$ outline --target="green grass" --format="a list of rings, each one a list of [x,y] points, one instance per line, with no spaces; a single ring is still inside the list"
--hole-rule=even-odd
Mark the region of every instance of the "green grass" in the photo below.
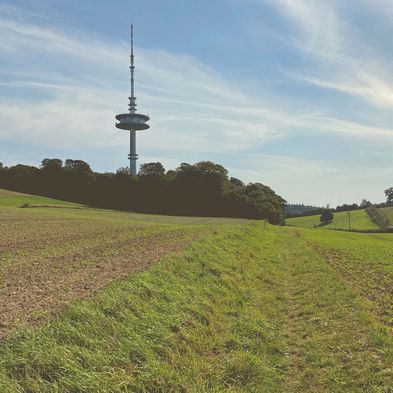
[[[349,216],[348,212],[338,212],[334,214],[333,221],[327,225],[320,226],[320,215],[316,215],[303,217],[299,217],[286,219],[286,225],[291,226],[301,227],[308,228],[312,228],[317,227],[327,229],[340,229],[344,230],[349,229]],[[350,212],[351,225],[351,229],[356,230],[375,230],[380,229],[371,219],[365,210],[356,210]]]
[[[5,310],[0,319],[0,339],[11,330],[18,322],[31,322],[36,323],[71,301],[101,288],[114,280],[136,271],[143,269],[169,253],[180,250],[194,240],[230,223],[238,225],[246,221],[214,218],[176,217],[150,215],[85,208],[59,208],[53,207],[27,208],[23,209],[11,206],[0,206],[0,311]]]
[[[237,229],[222,228],[220,232],[195,244],[186,254],[166,259],[148,271],[111,286],[89,301],[77,302],[50,326],[34,331],[25,329],[14,335],[0,350],[0,373],[3,377],[3,390],[40,392],[53,391],[90,391],[94,392],[125,391],[168,392],[239,391],[278,392],[284,365],[281,330],[284,314],[284,297],[280,290],[280,284],[286,271],[277,263],[276,252],[268,255],[276,236],[261,225],[256,227],[247,226]]]
[[[393,279],[393,234],[364,234],[290,227],[275,227],[262,222],[233,221],[179,217],[165,217],[90,209],[72,209],[50,208],[25,209],[1,207],[0,216],[0,244],[15,246],[5,261],[11,266],[21,261],[39,263],[42,259],[55,264],[58,252],[64,265],[69,252],[83,253],[85,249],[93,252],[87,261],[69,253],[72,267],[88,263],[110,263],[121,245],[130,244],[126,252],[134,253],[135,232],[142,230],[146,234],[178,231],[201,236],[186,249],[164,258],[146,270],[113,282],[84,300],[76,300],[59,312],[43,326],[34,328],[28,324],[20,324],[0,345],[0,393],[25,392],[177,392],[388,393],[393,389],[392,293]],[[94,254],[96,245],[101,245],[108,249],[105,253]]]
[[[81,206],[80,204],[72,203],[73,202],[62,201],[55,199],[39,196],[27,194],[0,189],[0,206],[10,206],[14,207],[17,206],[21,206],[25,204],[34,205],[53,205],[74,207]]]
[[[288,228],[284,230],[294,238],[285,242],[289,245],[288,283],[288,311],[289,319],[286,326],[288,340],[286,344],[289,362],[287,385],[282,391],[299,392],[389,392],[393,387],[393,343],[391,334],[392,330],[382,324],[366,296],[367,291],[362,292],[360,286],[354,286],[331,261],[328,254],[321,253],[335,247],[338,239],[342,245],[352,238],[357,240],[348,246],[351,251],[357,252],[356,248],[368,235],[341,232]],[[356,270],[360,253],[348,258],[348,265]],[[373,238],[369,243],[373,244],[373,251],[377,252],[380,244],[384,243],[386,239]],[[372,272],[378,267],[378,254],[374,256],[375,263],[368,270]],[[385,296],[389,297],[389,287],[379,289]]]
[[[327,233],[320,231],[306,231],[302,234],[306,240],[312,244],[317,253],[321,255],[339,272],[341,277],[347,281],[350,286],[355,287],[357,291],[372,304],[373,311],[383,323],[393,329],[393,294],[392,290],[393,286],[393,234],[388,233],[380,234],[368,234],[348,233],[343,236],[342,232],[328,231]]]
[[[376,320],[363,297],[340,279],[337,271],[307,243],[311,241],[325,247],[314,235],[328,232],[272,227],[265,223],[233,227],[221,226],[216,233],[197,242],[185,253],[167,258],[147,271],[111,285],[89,300],[76,302],[50,324],[39,329],[21,328],[0,347],[0,382],[3,392],[69,392],[73,391],[100,392],[317,392],[388,392],[393,380],[392,359],[393,347],[387,331]],[[333,233],[345,241],[346,237],[359,234]],[[373,237],[376,246],[390,239]]]

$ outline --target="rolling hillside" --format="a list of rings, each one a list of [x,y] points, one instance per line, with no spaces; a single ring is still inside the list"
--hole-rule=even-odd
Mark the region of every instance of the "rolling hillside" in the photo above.
[[[192,392],[339,393],[388,392],[393,388],[392,289],[393,281],[393,234],[366,234],[272,226],[262,221],[156,216],[96,209],[52,207],[18,208],[20,195],[7,196],[7,202],[2,204],[0,197],[0,393],[33,392]]]
[[[56,199],[49,198],[41,196],[27,194],[6,190],[0,188],[0,206],[11,206],[15,207],[17,206],[21,206],[25,204],[34,205],[49,205],[75,207],[82,205],[65,201],[60,201]]]
[[[291,226],[301,227],[308,228],[315,228],[315,227],[327,229],[349,229],[349,212],[338,212],[334,214],[334,219],[330,224],[326,225],[320,225],[320,215],[301,217],[292,218],[286,219],[286,225]],[[379,229],[378,225],[375,224],[365,210],[356,210],[350,212],[351,229],[356,230],[370,230]]]

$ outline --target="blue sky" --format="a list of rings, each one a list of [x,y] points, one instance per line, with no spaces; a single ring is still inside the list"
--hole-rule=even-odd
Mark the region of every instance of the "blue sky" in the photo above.
[[[127,165],[128,135],[114,128],[114,115],[126,111],[129,88],[129,23],[134,23],[136,47],[136,91],[138,110],[151,116],[150,130],[137,134],[137,148],[140,158],[139,163],[161,161],[169,170],[182,163],[210,160],[223,164],[232,175],[245,181],[260,182],[270,186],[290,202],[321,205],[360,202],[363,197],[375,202],[384,201],[384,189],[393,185],[393,40],[393,3],[389,0],[225,0],[132,1],[14,0],[0,2],[0,160],[7,165],[22,163],[37,165],[46,157],[84,159],[97,171],[112,171]]]

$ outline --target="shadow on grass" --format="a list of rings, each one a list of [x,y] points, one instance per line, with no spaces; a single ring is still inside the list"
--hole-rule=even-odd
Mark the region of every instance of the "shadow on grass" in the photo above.
[[[25,203],[21,205],[18,207],[23,208],[57,208],[76,209],[87,209],[91,210],[92,209],[88,206],[75,206],[65,205],[45,204],[33,204]]]
[[[316,227],[323,227],[328,225],[332,223],[332,220],[328,221],[319,223],[321,224],[316,225]]]

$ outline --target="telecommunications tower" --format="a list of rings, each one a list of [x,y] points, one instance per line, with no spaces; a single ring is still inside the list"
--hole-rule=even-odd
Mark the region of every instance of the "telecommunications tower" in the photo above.
[[[130,173],[136,176],[136,160],[138,159],[138,155],[136,153],[136,131],[145,130],[150,127],[146,122],[150,120],[149,116],[142,114],[136,113],[136,98],[134,95],[134,70],[135,68],[134,63],[133,40],[133,25],[131,25],[131,42],[130,65],[130,70],[131,76],[130,80],[131,84],[131,93],[129,99],[129,113],[125,113],[116,115],[116,119],[119,121],[115,126],[120,129],[130,131],[130,152],[128,157],[130,162]]]

